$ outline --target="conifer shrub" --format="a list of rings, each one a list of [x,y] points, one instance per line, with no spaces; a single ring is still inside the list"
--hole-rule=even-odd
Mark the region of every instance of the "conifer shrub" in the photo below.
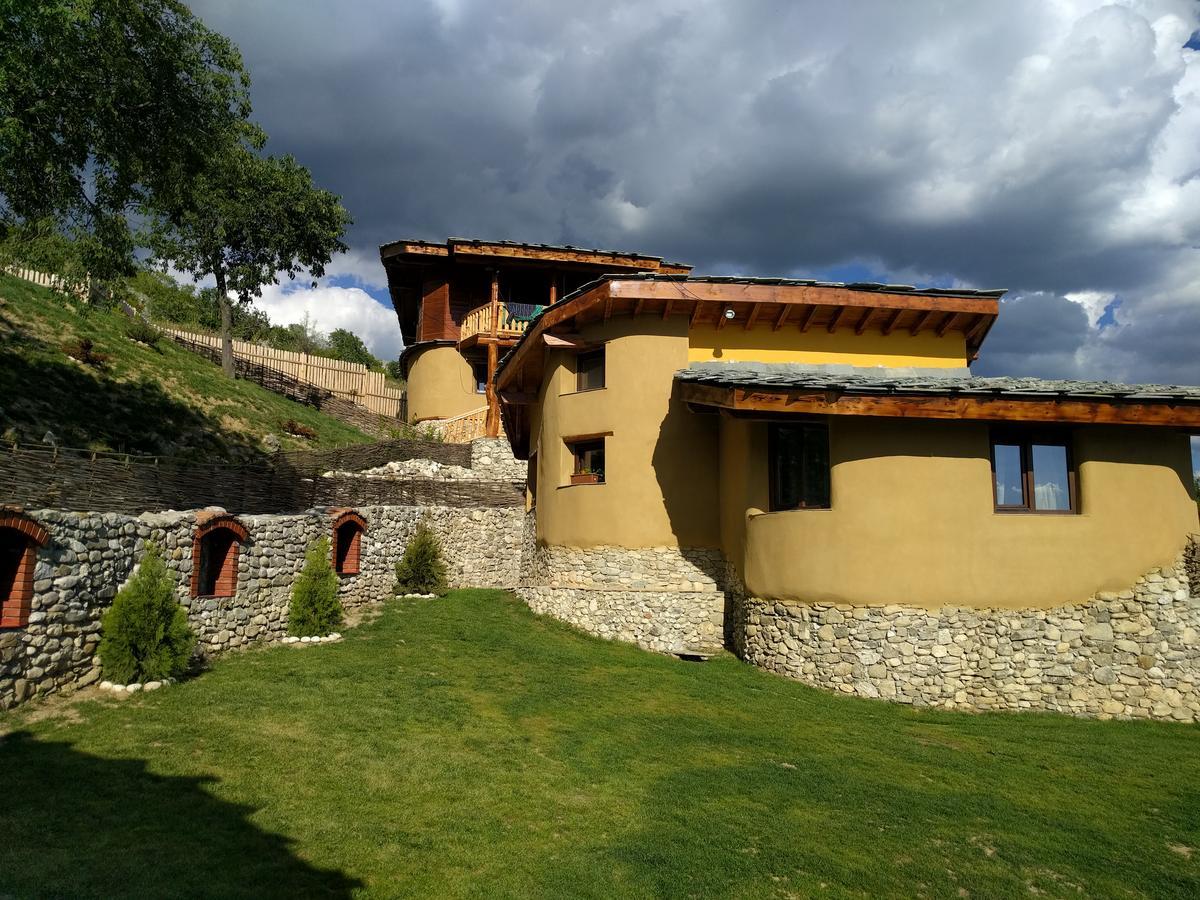
[[[442,559],[440,541],[427,523],[422,521],[418,525],[400,561],[396,563],[396,594],[435,594],[442,597],[448,590],[446,567]]]
[[[120,684],[160,680],[181,675],[186,669],[196,644],[196,638],[188,624],[186,611],[175,596],[175,582],[156,545],[147,543],[141,564],[131,579],[118,593],[102,620],[102,633],[99,651],[104,677]]]
[[[299,637],[328,635],[341,625],[343,620],[341,603],[338,598],[338,577],[330,561],[331,551],[329,538],[323,537],[311,543],[307,549],[305,563],[293,586],[289,617],[289,634]]]

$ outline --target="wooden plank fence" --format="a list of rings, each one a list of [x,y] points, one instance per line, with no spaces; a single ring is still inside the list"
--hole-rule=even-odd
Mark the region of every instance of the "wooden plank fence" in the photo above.
[[[399,419],[403,418],[403,391],[388,385],[384,373],[369,370],[365,366],[308,354],[276,349],[240,340],[233,340],[233,353],[235,358],[276,370],[301,382],[312,385],[377,414]],[[163,332],[191,343],[221,351],[220,336],[169,327],[160,326]]]
[[[43,272],[29,268],[15,265],[3,266],[3,271],[13,276],[40,286],[46,287],[64,294],[73,296],[80,300],[87,301],[87,290],[84,286],[72,283],[61,276]]]

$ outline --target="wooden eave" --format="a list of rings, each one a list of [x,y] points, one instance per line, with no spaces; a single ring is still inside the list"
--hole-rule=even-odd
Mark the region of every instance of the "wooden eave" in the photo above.
[[[662,258],[595,251],[549,248],[481,242],[460,242],[451,240],[450,245],[453,256],[494,258],[516,260],[583,264],[603,267],[610,266],[642,271],[659,271],[662,266]]]
[[[780,416],[793,415],[843,415],[925,419],[950,419],[1033,423],[1139,425],[1190,429],[1200,428],[1200,403],[1159,401],[1155,402],[1094,398],[1056,398],[989,395],[866,394],[836,390],[739,388],[697,383],[675,382],[675,398],[691,405],[718,409],[734,413]]]
[[[709,325],[769,331],[794,328],[798,330],[821,329],[832,332],[842,329],[895,335],[899,338],[944,326],[944,330],[964,333],[969,357],[973,358],[999,312],[1000,298],[857,290],[834,286],[658,280],[616,277],[601,281],[584,292],[546,310],[530,328],[497,378],[496,386],[502,400],[502,412],[506,426],[520,427],[526,415],[520,408],[503,402],[504,392],[520,381],[524,391],[541,383],[547,348],[538,335],[568,332],[574,334],[582,327],[614,318],[641,315],[665,318],[674,315],[688,317],[690,326]],[[529,436],[513,439],[516,432],[508,431],[516,453]]]

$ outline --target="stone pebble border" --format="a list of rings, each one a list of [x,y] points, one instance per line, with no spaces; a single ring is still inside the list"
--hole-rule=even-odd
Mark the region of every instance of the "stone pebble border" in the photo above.
[[[177,683],[177,679],[169,678],[161,681],[151,681],[143,683],[115,684],[110,681],[101,681],[98,687],[102,690],[117,693],[126,693],[149,692]],[[334,633],[324,636],[306,636],[302,637],[288,636],[273,643],[292,645],[305,646],[317,644],[339,642],[343,639],[341,633]]]

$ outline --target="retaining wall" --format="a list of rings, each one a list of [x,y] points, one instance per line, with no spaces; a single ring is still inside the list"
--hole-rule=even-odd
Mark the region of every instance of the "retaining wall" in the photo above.
[[[747,596],[731,581],[731,638],[737,654],[751,664],[818,686],[848,694],[951,709],[981,710],[1004,709],[1052,710],[1076,715],[1170,719],[1187,722],[1200,719],[1200,597],[1193,596],[1182,555],[1176,565],[1148,572],[1126,591],[1099,593],[1085,603],[1048,609],[1007,610],[947,607],[931,610],[902,606],[856,606],[783,602]]]
[[[50,542],[38,552],[29,622],[23,627],[0,631],[0,708],[8,708],[35,695],[89,684],[99,679],[98,647],[101,617],[140,559],[147,539],[159,545],[176,579],[178,595],[198,636],[200,653],[208,655],[285,636],[292,581],[303,565],[306,546],[317,537],[330,536],[336,509],[320,508],[293,515],[252,515],[236,517],[250,532],[238,555],[237,594],[227,598],[189,596],[193,538],[199,519],[212,511],[148,513],[135,517],[120,514],[37,510],[26,513],[50,532]],[[362,540],[359,575],[341,576],[341,593],[344,607],[380,601],[390,594],[394,583],[394,562],[401,556],[418,522],[424,518],[440,536],[452,586],[515,586],[519,579],[523,511],[518,508],[464,509],[460,508],[366,506],[354,508],[367,520],[367,530]]]

